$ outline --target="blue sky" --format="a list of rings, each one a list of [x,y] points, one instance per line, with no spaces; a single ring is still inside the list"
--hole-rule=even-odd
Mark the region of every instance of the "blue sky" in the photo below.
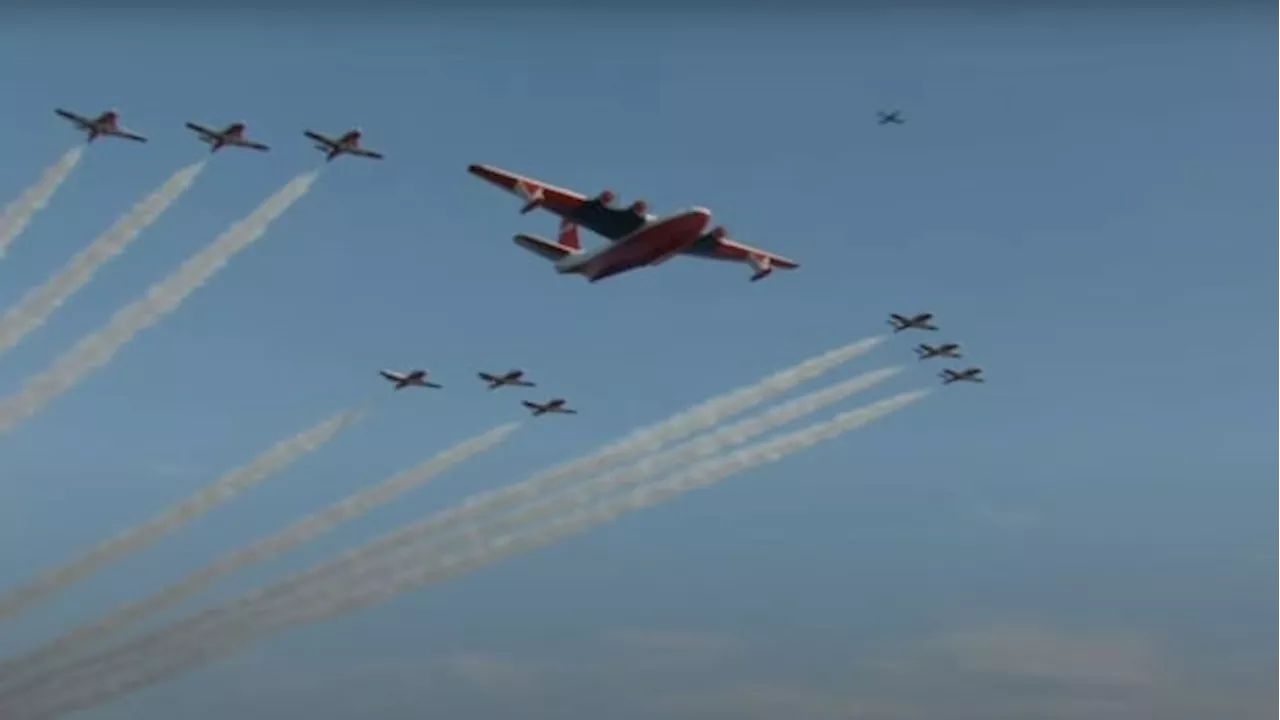
[[[5,628],[2,649],[26,647],[462,439],[520,415],[517,394],[485,393],[473,373],[523,366],[548,394],[568,396],[584,414],[529,424],[503,447],[407,499],[291,556],[228,583],[217,596],[248,588],[485,488],[511,481],[812,354],[882,330],[885,313],[927,310],[990,376],[985,387],[953,387],[886,421],[728,484],[370,612],[268,641],[229,661],[87,715],[104,718],[263,716],[418,716],[425,708],[481,717],[559,717],[608,709],[611,717],[782,717],[1069,717],[1274,716],[1270,406],[1274,353],[1256,318],[1273,289],[1270,68],[1274,14],[1260,11],[767,15],[502,15],[489,20],[372,11],[348,27],[330,16],[30,15],[0,33],[0,86],[7,90],[0,197],[7,203],[77,139],[51,110],[114,108],[151,143],[99,142],[0,265],[0,304],[9,305],[173,172],[205,153],[181,124],[244,121],[272,153],[219,152],[194,188],[46,326],[0,360],[0,392],[7,393],[319,157],[298,134],[360,126],[385,163],[340,159],[264,239],[100,371],[0,442],[0,583],[15,584],[187,494],[281,438],[385,390],[377,368],[427,366],[447,389],[384,397],[371,419],[280,478]],[[688,259],[587,286],[511,245],[513,232],[554,233],[549,216],[517,216],[515,201],[464,173],[470,162],[491,163],[591,194],[607,187],[663,211],[703,204],[740,239],[802,261],[802,269],[749,285],[745,269]],[[914,360],[902,336],[858,363],[860,370]],[[936,366],[912,366],[889,390],[932,383]],[[901,107],[906,126],[877,127],[874,112]]]

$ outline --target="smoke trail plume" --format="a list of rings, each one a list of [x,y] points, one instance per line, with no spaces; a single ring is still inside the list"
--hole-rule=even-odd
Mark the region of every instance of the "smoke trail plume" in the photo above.
[[[642,460],[632,466],[583,483],[590,486],[585,496],[623,486],[719,453],[725,449],[817,411],[885,381],[902,370],[899,366],[870,372],[818,390],[747,419]],[[155,597],[118,611],[105,619],[62,638],[30,655],[4,664],[16,666],[22,675],[29,676],[64,660],[71,647],[81,652],[90,641],[157,612],[207,586],[214,579],[246,565],[232,556],[224,562],[230,569],[220,570],[222,561]],[[355,584],[362,581],[361,576],[395,560],[394,553],[399,547],[431,541],[436,536],[418,537],[416,533],[399,532],[396,545],[384,541],[376,544],[377,553],[362,553],[371,560],[363,563],[359,558],[329,564],[330,572],[322,575],[308,574],[306,586],[296,588],[286,585],[281,590],[293,589],[306,593],[321,583]],[[564,505],[577,505],[585,497],[575,489],[567,501],[554,496],[542,496],[501,520],[502,527],[519,526],[528,520],[562,511]],[[307,534],[306,524],[322,517],[318,514],[273,538],[246,549],[237,555],[257,556],[256,549],[289,537],[296,532]],[[360,495],[371,495],[381,490],[414,483],[416,468]],[[277,593],[260,597],[255,607],[274,601],[289,602],[293,593]],[[343,513],[342,505],[360,505],[360,496],[355,496],[326,512]],[[161,603],[154,601],[171,594],[177,596],[174,600]],[[8,683],[13,679],[0,672],[0,682]],[[355,576],[341,574],[341,570],[350,570]],[[200,577],[207,573],[214,575],[207,580]]]
[[[423,463],[378,484],[361,491],[264,539],[226,555],[205,568],[151,596],[122,608],[93,623],[66,634],[33,652],[6,662],[0,668],[0,682],[7,686],[19,679],[47,671],[61,662],[89,649],[93,644],[146,618],[153,617],[202,591],[221,579],[246,567],[269,560],[388,503],[440,476],[465,461],[498,445],[519,427],[519,423],[509,423],[455,445]]]
[[[445,534],[456,528],[468,526],[487,514],[500,512],[555,491],[590,473],[611,467],[634,456],[660,448],[666,442],[693,434],[822,374],[869,351],[884,339],[872,338],[841,347],[774,374],[755,384],[705,402],[652,427],[638,431],[624,439],[584,458],[536,476],[517,485],[478,494],[422,522],[401,529],[380,540],[348,552],[336,560],[261,590],[254,600],[263,603],[313,585],[344,568],[354,567],[364,561],[378,558],[427,537]]]
[[[205,165],[203,161],[179,170],[151,195],[137,204],[102,235],[74,257],[53,277],[28,293],[0,319],[0,354],[10,349],[29,333],[37,329],[72,295],[91,280],[98,270],[123,251],[174,202],[189,189]]]
[[[504,529],[517,527],[556,515],[582,503],[655,476],[719,454],[730,448],[869,389],[899,373],[902,367],[891,367],[870,372],[823,388],[665,451],[648,456],[632,465],[578,483],[561,493],[547,493],[518,506],[505,515],[500,511],[482,515],[454,533],[439,530],[434,518],[400,529],[373,544],[347,554],[341,560],[297,576],[293,583],[278,583],[275,592],[264,592],[255,600],[254,607],[293,602],[294,595],[313,593],[322,583],[354,585],[364,581],[364,576],[398,560],[396,554],[406,549],[414,553],[443,552],[451,541],[472,542],[482,533],[491,534],[493,528]]]
[[[9,246],[25,229],[35,215],[46,206],[56,191],[80,161],[83,153],[83,146],[77,146],[64,153],[56,163],[45,171],[38,182],[29,188],[18,198],[6,206],[0,218],[0,258],[5,255]]]
[[[96,706],[232,653],[269,632],[321,621],[384,602],[405,593],[555,542],[612,520],[626,513],[650,507],[687,492],[712,485],[746,469],[773,462],[867,424],[924,398],[929,389],[904,393],[796,431],[699,464],[662,481],[641,486],[615,500],[585,507],[557,518],[545,525],[520,532],[484,538],[468,551],[443,557],[427,552],[418,564],[406,563],[379,583],[337,588],[328,593],[315,594],[293,605],[282,604],[267,612],[243,616],[235,611],[241,602],[208,611],[157,630],[121,648],[86,659],[68,674],[56,676],[30,696],[24,705],[22,695],[0,709],[12,708],[15,717],[41,718]]]
[[[377,543],[347,553],[341,560],[352,564],[365,558],[376,557],[425,536],[445,533],[452,529],[470,524],[487,513],[496,513],[552,492],[582,478],[657,449],[667,443],[696,433],[832,370],[868,352],[883,341],[883,337],[875,337],[840,347],[769,376],[755,384],[709,400],[653,426],[635,432],[623,439],[587,456],[540,474],[519,484],[477,494],[423,522],[394,534]],[[309,583],[315,578],[305,573],[288,582],[294,584]],[[276,587],[277,592],[287,592],[292,585],[283,583]]]
[[[339,413],[312,428],[279,443],[246,465],[224,476],[186,500],[166,510],[159,515],[102,543],[70,562],[44,574],[28,585],[19,588],[0,599],[0,621],[8,619],[102,569],[109,564],[151,545],[169,533],[227,502],[240,493],[260,483],[281,471],[303,456],[320,448],[362,417],[365,410],[360,408]]]
[[[0,434],[7,432],[41,409],[50,401],[73,387],[97,368],[108,362],[127,342],[174,310],[193,292],[207,281],[235,255],[261,237],[276,218],[307,193],[317,176],[315,171],[298,176],[246,217],[226,231],[208,246],[186,261],[168,277],[149,288],[145,296],[115,313],[104,328],[84,338],[55,361],[53,366],[28,379],[18,394],[0,400]]]

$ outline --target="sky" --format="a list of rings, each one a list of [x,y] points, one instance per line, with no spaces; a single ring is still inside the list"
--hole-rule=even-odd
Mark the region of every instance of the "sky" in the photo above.
[[[926,311],[989,377],[985,386],[950,386],[909,409],[828,444],[590,533],[360,614],[265,640],[239,655],[83,715],[88,718],[228,717],[420,717],[425,710],[474,718],[597,716],[620,718],[1262,718],[1277,714],[1273,648],[1270,405],[1272,346],[1256,320],[1274,290],[1270,136],[1274,10],[1240,3],[1209,9],[818,11],[581,11],[560,7],[475,14],[394,10],[235,13],[26,10],[0,26],[1,137],[7,138],[0,203],[16,196],[78,138],[51,110],[114,108],[151,143],[99,142],[0,264],[0,306],[14,302],[176,170],[208,153],[181,124],[243,121],[271,153],[218,152],[190,192],[42,328],[0,359],[4,396],[294,176],[324,164],[299,133],[360,127],[385,162],[343,158],[324,168],[315,188],[186,304],[0,443],[0,586],[14,586],[186,496],[285,437],[373,397],[370,418],[279,477],[2,628],[0,652],[18,652],[176,579],[227,551],[523,412],[516,392],[486,393],[473,373],[523,367],[540,385],[529,397],[566,396],[583,414],[528,422],[504,445],[408,497],[297,552],[225,582],[210,597],[230,597],[488,488],[504,485],[836,345],[884,333],[887,313]],[[556,222],[464,173],[480,161],[593,195],[606,188],[663,212],[703,204],[739,239],[801,261],[802,268],[752,285],[747,268],[686,259],[590,285],[513,246],[516,231],[553,236]],[[870,396],[936,384],[936,364],[916,362],[904,333],[839,375],[902,363],[907,370]],[[377,369],[427,367],[444,390],[390,394]],[[879,109],[902,109],[906,125],[877,126]]]

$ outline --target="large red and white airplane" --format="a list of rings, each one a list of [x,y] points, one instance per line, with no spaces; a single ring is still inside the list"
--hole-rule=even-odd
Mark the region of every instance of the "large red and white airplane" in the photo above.
[[[74,124],[80,130],[88,134],[88,142],[92,142],[99,137],[103,136],[124,138],[138,142],[148,142],[146,137],[122,127],[118,124],[119,114],[117,110],[113,109],[105,111],[95,118],[86,117],[64,109],[56,108],[55,113]]]
[[[201,141],[210,145],[212,153],[226,146],[239,147],[261,151],[268,151],[270,147],[261,143],[248,140],[244,135],[247,125],[243,122],[233,122],[220,131],[191,122],[186,122],[185,126],[196,133]]]
[[[365,149],[360,146],[363,131],[359,128],[355,128],[334,139],[310,130],[305,130],[303,135],[316,142],[315,148],[326,153],[326,160],[330,162],[340,155],[347,154],[374,159],[384,159],[383,155],[375,151]]]
[[[750,280],[756,281],[768,276],[776,269],[793,269],[799,266],[796,261],[731,240],[722,225],[709,229],[711,211],[697,206],[663,218],[649,213],[647,203],[639,199],[626,208],[614,207],[616,195],[607,189],[593,198],[487,165],[471,165],[467,171],[523,199],[522,215],[542,207],[562,219],[559,242],[520,233],[514,239],[516,244],[555,263],[556,270],[561,273],[582,275],[592,282],[640,267],[658,265],[678,255],[750,264],[754,272]],[[579,225],[609,240],[610,244],[595,250],[583,250],[576,231]]]

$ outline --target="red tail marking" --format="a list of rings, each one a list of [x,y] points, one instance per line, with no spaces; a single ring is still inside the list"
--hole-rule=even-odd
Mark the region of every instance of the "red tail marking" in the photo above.
[[[576,251],[581,249],[580,239],[578,233],[578,226],[571,221],[562,219],[558,239],[559,244],[567,248],[570,248]]]

